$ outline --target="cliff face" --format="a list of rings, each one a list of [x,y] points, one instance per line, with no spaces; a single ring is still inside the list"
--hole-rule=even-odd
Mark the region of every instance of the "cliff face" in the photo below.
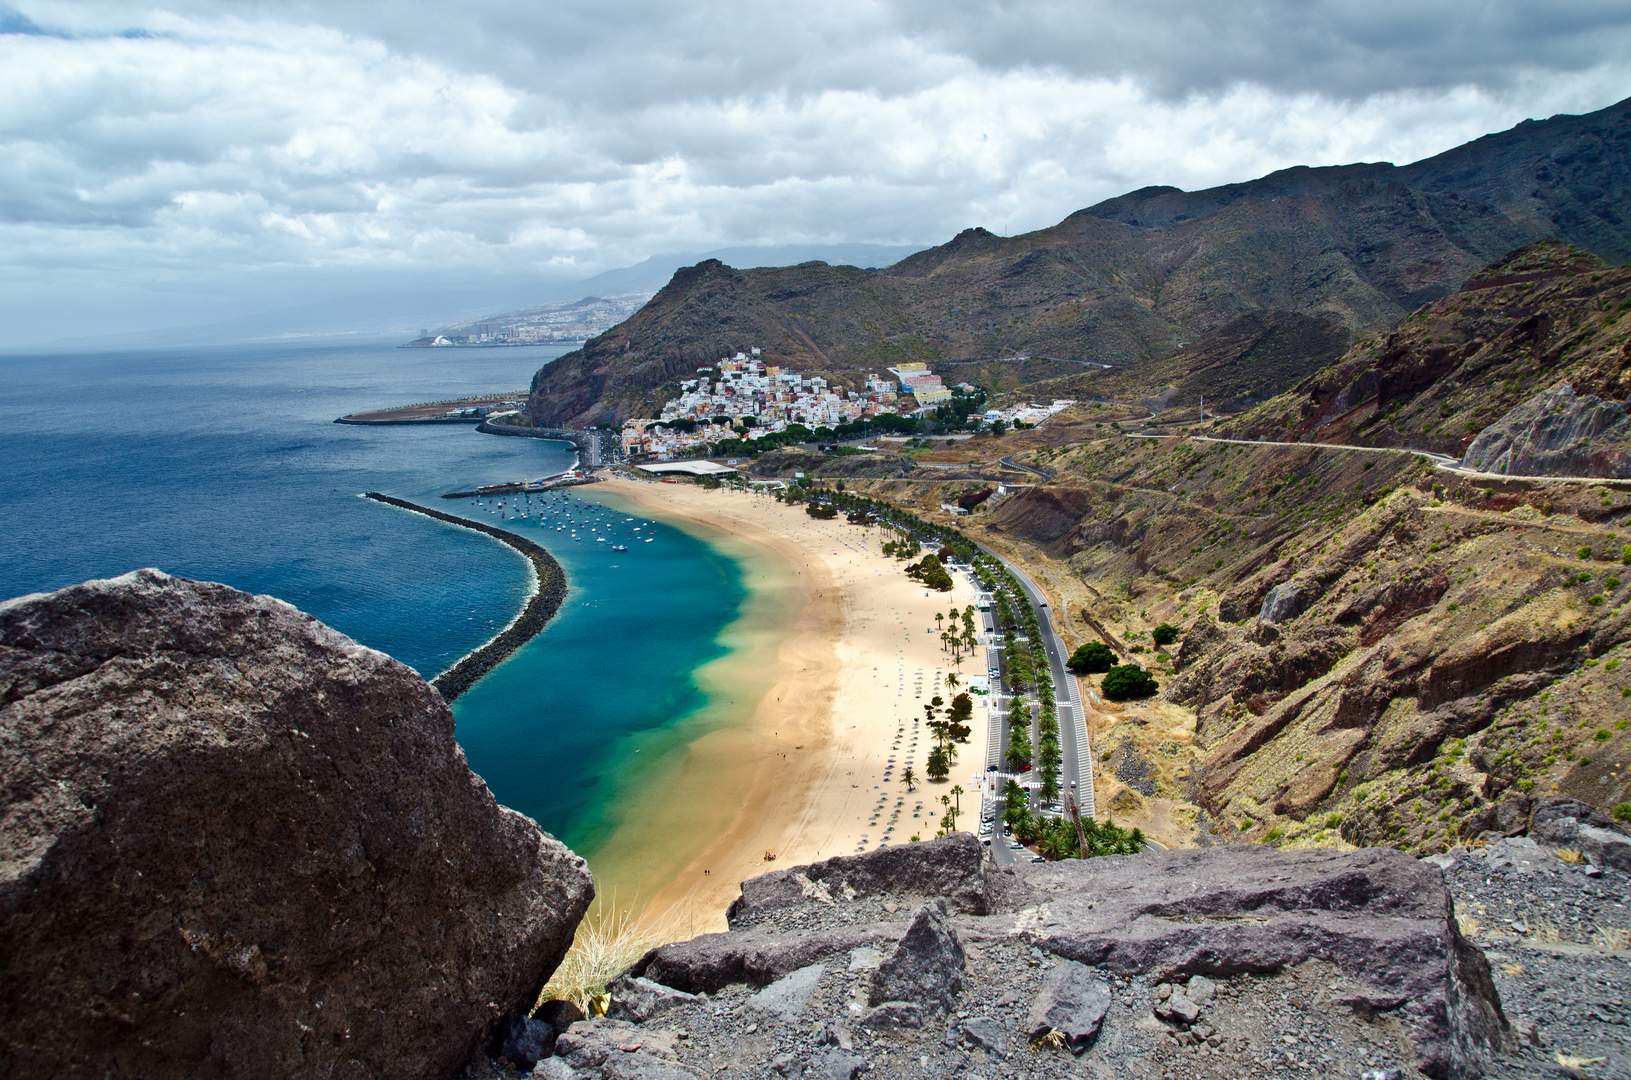
[[[534,381],[527,414],[548,424],[611,422],[656,408],[665,386],[735,349],[763,345],[771,362],[828,372],[869,370],[904,360],[946,363],[1024,354],[1104,361],[1138,373],[1199,337],[1254,311],[1283,311],[1324,319],[1355,333],[1385,331],[1419,305],[1447,295],[1503,253],[1544,238],[1564,239],[1613,262],[1631,258],[1631,227],[1622,210],[1631,198],[1631,101],[1598,112],[1527,123],[1404,168],[1381,164],[1286,170],[1248,183],[1189,193],[1170,188],[1147,188],[1084,210],[1047,229],[1006,239],[977,228],[878,273],[820,264],[739,272],[713,262],[682,270],[645,310],[540,371]]]
[[[406,666],[358,645],[281,602],[149,570],[0,604],[0,1051],[10,1075],[52,1077],[335,1077],[445,1080],[479,1047],[505,1011],[528,1008],[565,951],[594,889],[585,864],[531,821],[496,804],[455,743],[453,717],[435,691]]]

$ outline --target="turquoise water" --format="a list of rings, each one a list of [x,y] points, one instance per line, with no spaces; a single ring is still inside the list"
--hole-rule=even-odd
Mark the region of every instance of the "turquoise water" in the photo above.
[[[558,472],[572,461],[565,444],[482,435],[464,426],[362,428],[332,424],[333,417],[361,409],[524,387],[534,370],[560,349],[398,350],[391,341],[156,351],[0,355],[0,598],[56,588],[145,566],[279,597],[431,677],[504,627],[523,603],[529,573],[524,559],[492,539],[358,497],[370,489],[496,522],[486,507],[437,497],[444,491]],[[719,635],[737,616],[745,592],[734,560],[688,534],[653,522],[630,552],[505,520],[555,553],[569,576],[569,598],[548,629],[455,702],[459,737],[472,765],[498,797],[576,847],[592,847],[617,821],[612,778],[637,775],[647,759],[682,751],[684,723],[706,704],[691,673],[720,652]],[[585,498],[561,497],[585,513]]]

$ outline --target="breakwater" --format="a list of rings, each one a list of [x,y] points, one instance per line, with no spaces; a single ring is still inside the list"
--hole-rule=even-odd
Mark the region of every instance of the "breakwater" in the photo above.
[[[556,613],[565,597],[566,585],[564,572],[557,561],[541,546],[518,535],[499,528],[430,509],[377,492],[365,492],[366,498],[488,535],[510,546],[528,559],[535,571],[536,589],[518,617],[490,641],[470,653],[431,681],[447,702],[451,702],[541,630]]]
[[[602,482],[602,478],[591,475],[579,477],[569,477],[540,481],[529,481],[485,486],[474,491],[453,492],[445,493],[440,497],[447,499],[481,498],[502,494],[544,492],[575,486],[579,486]]]

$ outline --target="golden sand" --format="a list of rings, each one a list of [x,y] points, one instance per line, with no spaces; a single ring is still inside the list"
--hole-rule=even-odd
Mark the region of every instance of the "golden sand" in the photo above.
[[[956,666],[942,647],[934,614],[968,606],[975,596],[961,578],[952,593],[933,593],[904,575],[901,561],[882,554],[879,530],[810,518],[801,506],[784,506],[767,495],[615,479],[594,489],[699,536],[744,560],[752,596],[727,634],[730,653],[696,673],[700,686],[717,699],[756,700],[745,722],[723,725],[695,739],[673,765],[646,777],[639,790],[628,792],[624,820],[592,857],[600,891],[618,893],[622,903],[649,898],[645,919],[680,936],[725,928],[724,914],[741,880],[776,868],[934,836],[943,810],[939,798],[960,784],[964,827],[977,822],[987,734],[984,700],[977,695],[972,731],[945,783],[922,782],[909,794],[899,775],[909,764],[921,778],[932,740],[922,723],[924,706],[936,694],[951,700],[942,678],[955,670],[961,679],[984,674],[983,650]]]

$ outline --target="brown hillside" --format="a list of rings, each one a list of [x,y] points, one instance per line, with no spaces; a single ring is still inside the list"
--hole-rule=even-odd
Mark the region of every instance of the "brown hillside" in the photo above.
[[[1362,340],[1334,365],[1310,377],[1285,394],[1223,425],[1226,432],[1247,438],[1415,448],[1452,455],[1471,468],[1515,474],[1631,476],[1631,425],[1620,402],[1631,394],[1631,267],[1610,267],[1577,247],[1542,241],[1515,252],[1484,270],[1460,291],[1422,308],[1391,333]]]
[[[1466,478],[1401,451],[1217,443],[1194,437],[1128,438],[1093,418],[1113,411],[1087,406],[1032,431],[958,444],[967,472],[938,483],[922,468],[909,479],[848,481],[949,525],[939,503],[996,475],[1004,454],[1055,474],[1052,481],[991,499],[955,525],[1016,561],[1051,594],[1069,645],[1100,638],[1154,671],[1163,687],[1160,700],[1122,705],[1099,703],[1091,715],[1099,805],[1169,843],[1202,845],[1240,839],[1313,845],[1390,844],[1425,853],[1480,834],[1532,796],[1566,793],[1606,811],[1631,797],[1631,668],[1621,666],[1631,629],[1631,485]],[[1177,645],[1156,648],[1150,630],[1164,622],[1181,629]],[[850,459],[835,458],[821,472],[831,477]]]

